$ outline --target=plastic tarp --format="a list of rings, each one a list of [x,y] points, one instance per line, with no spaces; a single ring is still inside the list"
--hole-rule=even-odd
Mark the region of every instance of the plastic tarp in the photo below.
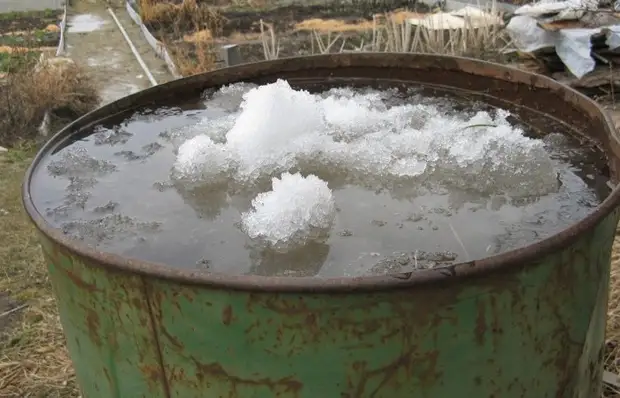
[[[572,74],[579,78],[582,77],[595,68],[595,62],[591,55],[591,39],[592,35],[599,33],[601,29],[565,29],[558,32],[559,37],[555,46],[556,52],[561,60],[565,64]]]
[[[495,15],[487,13],[477,7],[467,6],[463,8],[449,13],[443,12],[428,14],[416,18],[412,18],[407,21],[412,25],[420,25],[430,30],[446,30],[472,28],[503,24],[503,21]]]
[[[548,15],[552,15],[554,16],[545,18],[546,22],[565,20],[573,20],[581,18],[588,10],[598,10],[598,0],[568,0],[566,1],[541,1],[536,3],[524,5],[513,12],[516,15],[534,17],[540,17]]]
[[[620,47],[620,25],[589,29],[562,29],[556,32],[546,31],[538,26],[537,20],[529,16],[521,15],[512,18],[506,27],[508,33],[517,49],[523,52],[532,52],[545,48],[554,48],[558,56],[574,76],[580,78],[593,70],[595,66],[595,62],[591,55],[591,37],[596,34],[606,33],[606,44],[611,51]]]

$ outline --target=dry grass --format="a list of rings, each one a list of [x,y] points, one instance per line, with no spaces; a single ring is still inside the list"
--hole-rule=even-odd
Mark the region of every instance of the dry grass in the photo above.
[[[179,12],[181,7],[178,6],[172,3],[157,1],[159,0],[139,0],[140,11],[140,15],[144,23],[163,23],[171,20],[170,18]]]
[[[213,38],[212,34],[209,30],[203,29],[204,30],[197,31],[190,34],[187,34],[183,36],[183,41],[190,43],[205,42],[209,42],[213,40]]]
[[[612,256],[611,268],[610,291],[608,310],[606,342],[607,347],[605,361],[605,369],[616,374],[620,374],[620,230],[614,242]],[[620,397],[620,389],[608,386],[604,397]]]
[[[358,32],[369,31],[374,28],[373,21],[365,20],[355,21],[357,22],[334,19],[326,19],[312,18],[300,22],[295,25],[294,29],[299,31],[303,30],[314,31],[321,33],[352,32]],[[401,24],[407,20],[413,18],[419,18],[424,14],[403,10],[389,13],[390,19]],[[382,15],[375,16],[381,18]]]
[[[60,325],[57,310],[34,229],[26,218],[21,205],[20,190],[23,174],[31,158],[33,152],[32,148],[22,147],[13,149],[0,156],[0,242],[0,257],[2,273],[0,280],[0,291],[5,292],[20,303],[24,303],[28,306],[15,316],[8,329],[2,330],[6,323],[8,317],[0,320],[0,397],[75,397],[79,395],[75,384],[72,366],[66,350],[63,332]]]
[[[217,60],[217,52],[212,38],[221,32],[224,22],[224,18],[217,10],[203,3],[199,3],[195,0],[184,0],[179,4],[150,0],[140,0],[140,13],[143,20],[159,37],[170,53],[180,74],[186,76],[209,71],[215,69]]]
[[[99,102],[96,88],[84,70],[74,63],[67,61],[63,63],[54,63],[50,61],[45,61],[38,66],[28,65],[18,70],[9,72],[0,88],[0,145],[9,146],[16,142],[27,139],[32,139],[38,132],[38,128],[47,110],[63,118],[72,119],[93,109]]]
[[[23,54],[32,51],[36,50],[41,51],[55,51],[56,49],[55,47],[51,48],[52,47],[46,47],[34,48],[24,47],[10,46],[0,45],[0,53],[15,54]]]
[[[183,77],[210,71],[216,68],[217,62],[217,54],[214,46],[212,40],[196,40],[187,45],[176,45],[175,47],[167,46],[169,52],[172,47],[171,54],[178,71]]]
[[[504,51],[509,44],[502,25],[493,22],[501,19],[501,14],[493,4],[486,10],[491,16],[488,23],[475,23],[469,18],[464,18],[465,22],[463,28],[445,28],[441,26],[426,26],[422,24],[413,25],[407,19],[420,15],[406,12],[390,13],[376,16],[367,24],[351,25],[342,21],[324,20],[308,20],[297,25],[297,30],[311,30],[312,53],[357,52],[361,51],[380,52],[409,52],[465,56],[482,59],[500,61],[504,58]],[[277,58],[279,43],[277,36],[271,26],[261,23],[261,40],[263,44],[264,56],[266,60]],[[370,37],[363,37],[362,31],[370,32]],[[359,33],[359,38],[344,33]]]
[[[10,299],[26,306],[23,310],[14,314],[0,316],[0,397],[78,397],[78,392],[70,359],[66,350],[63,332],[59,322],[57,310],[34,229],[26,218],[21,205],[20,190],[23,175],[34,151],[34,144],[27,145],[23,143],[36,141],[39,125],[46,111],[57,112],[58,117],[74,118],[90,110],[98,104],[99,99],[91,81],[81,68],[68,60],[56,59],[43,61],[37,65],[20,65],[22,69],[10,70],[0,87],[0,144],[14,146],[8,152],[0,155],[0,256],[3,274],[0,280],[0,292],[10,295]],[[0,296],[0,303],[7,307],[7,296]]]
[[[484,59],[497,59],[508,44],[501,25],[491,23],[475,26],[465,18],[465,28],[445,29],[441,26],[426,27],[422,25],[413,25],[405,23],[399,23],[388,16],[386,20],[385,39],[385,51],[411,52],[456,55]]]
[[[99,98],[91,81],[82,69],[69,60],[38,58],[37,52],[12,47],[1,48],[3,77],[0,82],[0,145],[11,147],[8,152],[0,153],[0,254],[2,275],[0,281],[0,338],[0,397],[79,397],[74,380],[73,368],[65,347],[64,335],[59,321],[57,310],[34,229],[25,216],[21,203],[21,186],[24,173],[34,154],[40,123],[48,111],[60,118],[72,119],[90,110],[98,104]],[[19,310],[13,313],[3,312],[17,302]]]
[[[221,31],[225,19],[218,10],[205,4],[196,0],[183,0],[181,4],[176,4],[165,1],[147,0],[140,0],[139,4],[141,17],[144,23],[155,29],[155,31],[161,30],[171,33],[186,33],[207,29],[211,32],[218,33]]]
[[[318,19],[314,18],[312,19],[305,20],[295,24],[295,30],[301,31],[305,30],[312,31],[316,31],[321,33],[336,32],[343,32],[366,31],[372,29],[372,21],[362,20],[364,21],[354,22],[332,19]]]
[[[263,20],[260,20],[260,35],[263,48],[263,53],[266,60],[273,60],[279,57],[280,48],[279,41],[276,39],[276,35],[272,24],[265,23]]]

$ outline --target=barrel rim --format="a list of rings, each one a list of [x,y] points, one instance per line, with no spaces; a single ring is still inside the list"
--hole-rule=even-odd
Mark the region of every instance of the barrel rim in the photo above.
[[[335,63],[341,66],[355,66],[359,62],[376,63],[403,62],[450,65],[456,65],[454,71],[523,84],[527,82],[541,88],[564,92],[566,100],[579,104],[582,108],[589,107],[591,115],[601,117],[612,146],[620,147],[612,118],[593,100],[571,88],[548,77],[524,71],[505,65],[468,58],[442,55],[389,53],[344,53],[287,58],[231,67],[179,79],[141,91],[94,110],[67,125],[46,142],[37,154],[26,172],[22,188],[22,201],[27,214],[40,233],[60,247],[84,259],[88,263],[107,269],[185,284],[245,291],[286,292],[344,293],[355,291],[382,291],[457,282],[465,278],[485,276],[491,273],[503,272],[530,265],[548,254],[562,250],[598,225],[620,205],[620,187],[616,186],[596,208],[584,218],[556,234],[527,246],[478,260],[464,262],[445,267],[381,276],[339,277],[331,278],[236,275],[176,268],[158,263],[140,260],[97,250],[65,236],[61,230],[49,224],[35,206],[30,191],[33,175],[38,166],[53,148],[80,128],[95,122],[94,115],[109,116],[115,111],[129,110],[128,105],[144,99],[163,90],[173,89],[202,83],[204,89],[218,85],[209,86],[208,81],[227,76],[231,80],[241,81],[246,73],[254,68],[266,70],[298,65],[298,69],[307,69],[306,64],[317,65]],[[610,163],[612,155],[619,156],[605,151]]]

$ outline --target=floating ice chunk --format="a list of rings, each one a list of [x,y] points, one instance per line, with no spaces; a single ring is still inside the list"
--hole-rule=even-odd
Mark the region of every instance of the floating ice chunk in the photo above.
[[[553,161],[544,147],[544,141],[527,137],[520,128],[511,126],[507,119],[509,112],[499,109],[494,119],[488,112],[479,112],[459,128],[442,138],[442,142],[451,143],[442,145],[447,149],[442,167],[455,177],[451,179],[452,185],[485,193],[504,192],[516,196],[535,196],[557,191],[559,184]]]
[[[188,180],[194,182],[199,181],[209,183],[217,183],[224,182],[228,177],[233,164],[231,157],[222,144],[216,144],[207,135],[199,135],[187,141],[179,147],[177,158],[173,167],[175,176],[179,179],[184,180]]]
[[[116,166],[110,162],[93,158],[84,147],[75,146],[64,149],[59,159],[51,161],[47,168],[51,175],[66,177],[66,178],[99,175],[106,174],[116,170]]]
[[[363,137],[350,143],[335,143],[329,147],[327,154],[332,163],[352,177],[377,176],[381,176],[385,174],[389,168],[393,157],[391,151],[379,142]]]
[[[387,110],[383,104],[375,98],[375,95],[350,97],[348,96],[331,96],[322,100],[320,104],[326,120],[329,125],[332,132],[335,133],[337,138],[348,141],[374,131],[387,124],[385,114]]]
[[[226,142],[226,134],[234,125],[237,115],[235,114],[228,114],[218,117],[201,117],[196,123],[178,128],[166,131],[160,134],[161,137],[172,144],[176,152],[182,144],[188,140],[200,135],[205,135],[212,139],[212,141],[219,144]]]
[[[160,229],[161,224],[157,222],[142,222],[130,217],[119,214],[111,214],[92,220],[73,220],[62,224],[62,231],[74,239],[85,241],[92,245],[96,245],[104,241],[114,239],[120,236],[124,238],[130,238],[139,236],[143,234],[156,232]]]
[[[389,104],[390,98],[396,93],[372,91],[361,92],[346,88],[333,89],[321,94],[293,90],[286,81],[280,80],[274,83],[253,88],[228,86],[214,95],[215,100],[227,102],[226,95],[233,95],[236,102],[243,93],[239,111],[220,119],[208,120],[193,128],[200,129],[218,143],[230,159],[235,159],[236,168],[230,176],[237,184],[252,186],[285,172],[330,173],[334,175],[346,176],[347,180],[390,187],[399,179],[417,179],[489,194],[508,194],[538,196],[557,191],[559,186],[554,161],[541,140],[528,138],[521,129],[510,124],[508,111],[481,111],[474,113],[451,107],[450,103],[436,99],[429,103]]]
[[[509,114],[505,111],[499,110],[496,118],[492,118],[488,112],[479,112],[465,123],[458,120],[451,121],[450,128],[446,129],[445,121],[441,129],[450,135],[443,138],[451,144],[445,146],[448,151],[447,155],[453,159],[461,166],[466,166],[478,160],[486,158],[496,148],[502,147],[508,149],[517,150],[520,154],[543,144],[538,140],[533,140],[525,136],[522,130],[511,126],[507,123],[506,118]]]
[[[258,87],[256,84],[248,83],[238,83],[224,86],[214,93],[205,99],[205,105],[208,109],[212,109],[214,107],[228,111],[236,111],[239,107],[243,100],[243,95],[252,89]]]
[[[120,126],[116,126],[112,129],[107,129],[102,126],[98,126],[95,130],[96,131],[93,136],[95,145],[122,145],[128,142],[132,135],[132,134],[125,130]]]
[[[251,202],[254,209],[242,214],[242,227],[249,237],[263,242],[273,249],[284,251],[292,247],[296,247],[312,240],[320,240],[326,237],[333,223],[336,214],[334,197],[326,182],[313,175],[305,177],[298,173],[294,174],[284,173],[280,179],[272,178],[272,191],[261,193]]]
[[[390,107],[385,104],[385,92],[373,92],[353,95],[349,93],[350,90],[329,90],[334,94],[323,99],[320,103],[323,110],[330,134],[336,140],[348,142],[369,135],[383,135],[396,132],[407,127],[411,121],[411,116],[418,105],[405,105]]]
[[[324,116],[319,105],[319,97],[304,91],[294,91],[286,81],[278,80],[277,82],[252,89],[243,96],[242,110],[232,128],[226,135],[228,148],[235,153],[240,161],[239,175],[252,178],[258,174],[269,175],[278,172],[287,171],[296,166],[298,158],[312,153],[319,139],[315,135],[320,136],[325,127]]]

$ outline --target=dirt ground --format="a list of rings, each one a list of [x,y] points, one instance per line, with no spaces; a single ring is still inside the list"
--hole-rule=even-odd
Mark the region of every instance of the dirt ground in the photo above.
[[[49,10],[47,11],[13,12],[4,14],[0,14],[0,32],[22,31],[26,31],[46,28],[49,25],[58,23],[62,17],[62,11]]]
[[[234,34],[260,33],[258,21],[262,20],[273,25],[276,32],[282,34],[295,30],[306,21],[328,20],[335,21],[341,21],[353,25],[361,25],[370,28],[368,24],[374,15],[406,8],[413,11],[418,11],[417,7],[410,8],[407,1],[390,3],[390,7],[382,6],[360,8],[327,6],[324,4],[312,6],[305,6],[293,5],[272,9],[260,10],[256,12],[223,10],[222,14],[226,20],[221,33],[222,37],[228,37]]]
[[[64,346],[64,338],[59,321],[56,307],[34,228],[27,219],[23,210],[20,197],[22,177],[33,156],[34,148],[25,146],[14,149],[0,155],[0,242],[0,267],[2,271],[0,277],[0,312],[0,396],[4,398],[16,397],[78,397],[79,393],[74,383],[72,366]],[[12,309],[17,311],[9,313]]]

